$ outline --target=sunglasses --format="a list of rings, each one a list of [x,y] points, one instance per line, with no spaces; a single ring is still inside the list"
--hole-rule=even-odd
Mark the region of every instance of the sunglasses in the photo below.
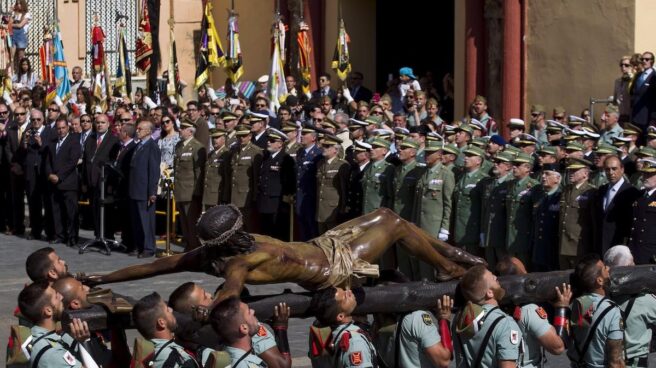
[[[652,58],[642,58],[639,60],[644,61],[650,61],[654,59]]]
[[[0,114],[4,114],[2,115],[7,114],[10,112],[8,111],[0,111]]]
[[[19,116],[23,116],[26,115],[26,112],[21,112],[23,113],[14,113]]]
[[[629,63],[620,63],[619,66],[622,67],[631,67],[631,64]]]
[[[48,108],[48,111],[53,112],[58,112],[61,110],[57,109]],[[24,100],[22,101],[26,101],[28,100]]]
[[[83,119],[85,120],[81,120],[81,123],[91,123],[91,120],[87,119]]]
[[[44,120],[41,118],[33,118],[30,120],[35,121],[39,122]]]
[[[218,113],[210,113],[210,115],[215,116],[219,116],[220,114],[220,112],[216,112]]]
[[[164,124],[168,124],[172,122],[171,120],[162,120],[163,125]]]
[[[126,119],[119,119],[120,122],[128,122],[132,121],[132,119],[128,119],[130,118]]]
[[[566,118],[563,116],[554,116],[554,119],[557,120],[562,120]]]
[[[539,113],[531,113],[531,116],[533,117],[537,117],[541,114]]]

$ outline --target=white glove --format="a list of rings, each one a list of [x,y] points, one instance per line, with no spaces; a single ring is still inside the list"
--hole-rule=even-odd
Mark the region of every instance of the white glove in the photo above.
[[[170,104],[177,105],[177,101],[174,95],[170,95],[169,98],[170,101],[172,103]]]
[[[305,94],[308,100],[312,99],[312,94],[309,92],[308,92]]]
[[[8,91],[7,92],[6,88],[3,94],[3,98],[5,102],[9,105],[13,104],[13,100],[12,100],[10,95]]]
[[[441,229],[438,235],[439,240],[443,241],[447,241],[450,233],[449,232],[449,231],[445,229]]]
[[[343,95],[346,99],[349,104],[354,101],[348,88],[344,87],[343,90]]]
[[[214,89],[210,87],[207,87],[207,94],[210,99],[212,102],[218,99],[218,97],[217,97]]]
[[[63,106],[63,102],[59,96],[57,94],[54,99],[54,101],[59,107]]]
[[[153,109],[157,107],[157,106],[149,96],[144,96],[143,100],[146,105],[147,105],[149,109]]]

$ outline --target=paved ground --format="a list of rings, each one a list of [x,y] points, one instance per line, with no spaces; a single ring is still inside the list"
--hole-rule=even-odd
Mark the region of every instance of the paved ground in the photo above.
[[[40,241],[28,241],[24,239],[0,234],[0,281],[0,343],[4,344],[8,340],[9,326],[15,322],[13,311],[17,303],[17,296],[22,288],[29,280],[25,274],[24,263],[27,256],[35,250],[48,245]],[[114,291],[137,298],[155,291],[166,297],[180,284],[187,281],[193,281],[202,285],[212,291],[222,280],[203,274],[192,273],[177,274],[162,276],[146,280],[114,284],[110,285]],[[69,248],[59,244],[56,248],[57,253],[68,262],[70,272],[98,273],[111,271],[133,264],[145,263],[145,261],[119,253],[113,253],[110,257],[93,251],[80,256],[76,249]],[[295,367],[309,367],[309,361],[306,357],[307,351],[307,336],[310,320],[294,319],[290,323],[289,338]],[[278,284],[280,285],[248,286],[251,294],[271,294],[280,292],[285,288],[290,288],[295,291],[303,290],[297,286],[292,284]],[[565,367],[569,365],[565,357],[549,357],[546,367]],[[4,347],[0,346],[0,362],[4,362],[6,352]],[[656,357],[654,353],[650,357],[650,366],[656,367]],[[129,341],[133,341],[136,331],[129,331]],[[81,236],[89,236],[89,232],[82,231]],[[175,246],[173,250],[181,250]]]

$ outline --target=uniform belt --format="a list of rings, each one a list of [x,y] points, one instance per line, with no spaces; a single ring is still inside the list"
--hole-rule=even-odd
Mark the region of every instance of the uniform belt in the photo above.
[[[648,356],[642,356],[640,357],[636,357],[629,359],[628,358],[625,362],[627,367],[648,367]]]

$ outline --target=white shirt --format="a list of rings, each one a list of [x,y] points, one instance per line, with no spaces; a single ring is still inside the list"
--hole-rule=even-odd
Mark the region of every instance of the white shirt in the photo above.
[[[609,187],[607,192],[604,198],[604,210],[606,210],[614,198],[617,193],[619,189],[623,184],[624,182],[624,178],[621,178],[617,183],[611,187]]]

